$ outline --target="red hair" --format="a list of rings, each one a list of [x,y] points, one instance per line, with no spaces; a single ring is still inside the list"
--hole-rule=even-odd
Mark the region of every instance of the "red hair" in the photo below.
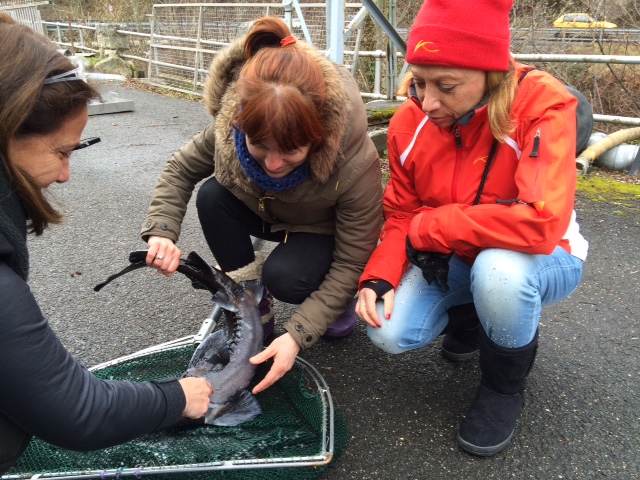
[[[291,34],[284,21],[274,17],[265,17],[254,23],[245,43],[245,54],[247,60],[239,75],[238,86],[242,108],[234,122],[235,128],[241,130],[254,142],[259,142],[267,137],[272,136],[282,151],[291,151],[308,144],[316,146],[324,141],[325,131],[322,115],[322,109],[325,99],[325,83],[322,69],[312,54],[295,42],[282,47],[280,41]]]

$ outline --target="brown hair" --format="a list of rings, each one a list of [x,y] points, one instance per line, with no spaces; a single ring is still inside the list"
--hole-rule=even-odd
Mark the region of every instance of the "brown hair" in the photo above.
[[[74,69],[74,65],[58,51],[56,45],[27,27],[19,25],[6,14],[0,13],[0,92],[0,158],[12,184],[16,190],[27,213],[29,231],[39,236],[50,223],[61,223],[63,217],[51,204],[35,181],[26,173],[12,164],[8,154],[8,144],[13,139],[50,134],[57,130],[67,118],[75,114],[93,98],[98,98],[98,93],[83,80],[65,81],[44,85],[44,79]]]
[[[264,17],[254,23],[246,39],[245,48],[245,56],[247,60],[240,73],[238,83],[238,89],[241,99],[241,110],[235,119],[234,127],[248,135],[252,142],[259,142],[267,137],[272,136],[282,151],[291,151],[308,144],[314,147],[322,143],[325,137],[325,128],[323,123],[322,112],[325,99],[325,82],[322,70],[317,61],[309,50],[301,47],[298,41],[282,46],[281,41],[292,34],[283,20],[273,17]]]

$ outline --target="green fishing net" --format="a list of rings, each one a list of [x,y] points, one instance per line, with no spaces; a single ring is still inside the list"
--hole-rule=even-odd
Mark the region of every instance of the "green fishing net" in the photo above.
[[[301,480],[318,478],[327,467],[326,460],[334,461],[343,451],[348,438],[347,428],[342,416],[329,407],[327,399],[328,390],[316,379],[320,376],[313,367],[299,359],[293,369],[272,387],[257,396],[264,413],[254,420],[235,427],[202,426],[172,429],[147,435],[121,445],[93,452],[74,452],[52,446],[36,438],[31,443],[17,464],[3,478],[29,478],[40,473],[40,478],[118,478],[122,477],[176,479],[256,479]],[[149,354],[94,371],[95,375],[104,379],[142,381],[178,377],[183,373],[195,349],[195,345],[191,344]],[[255,376],[254,385],[266,374],[270,365],[262,365]]]

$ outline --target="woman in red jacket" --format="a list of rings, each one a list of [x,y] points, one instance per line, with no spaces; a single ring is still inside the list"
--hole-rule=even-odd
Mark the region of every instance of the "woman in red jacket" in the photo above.
[[[379,244],[362,275],[357,312],[368,324],[368,335],[375,344],[388,353],[400,353],[425,346],[444,332],[443,354],[454,361],[468,359],[480,349],[481,384],[476,398],[461,425],[458,438],[462,449],[483,457],[501,452],[511,440],[524,402],[524,381],[533,364],[538,342],[538,323],[542,307],[565,299],[579,284],[588,244],[579,232],[574,210],[577,99],[553,76],[514,61],[510,54],[509,14],[512,0],[476,0],[465,2],[426,0],[409,34],[406,59],[410,66],[409,98],[392,118],[387,136],[391,176],[383,200],[386,221]],[[449,317],[447,310],[458,310]]]

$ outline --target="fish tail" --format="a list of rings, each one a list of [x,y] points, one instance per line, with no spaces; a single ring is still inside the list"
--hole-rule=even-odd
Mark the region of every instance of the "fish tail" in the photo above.
[[[100,291],[101,289],[112,281],[127,273],[147,266],[146,262],[144,260],[141,262],[134,263],[124,268],[124,269],[119,272],[109,277],[103,282],[99,284],[94,287],[94,291]]]
[[[263,412],[256,397],[250,393],[247,389],[241,389],[232,396],[224,406],[209,405],[212,407],[205,417],[205,424],[220,426],[235,426],[254,419]]]

